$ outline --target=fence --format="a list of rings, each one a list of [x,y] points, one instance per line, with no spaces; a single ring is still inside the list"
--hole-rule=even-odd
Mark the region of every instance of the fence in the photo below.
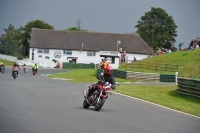
[[[17,57],[21,59],[24,57],[25,57],[25,47],[23,45],[9,44],[4,44],[0,43],[0,54],[8,55]]]
[[[200,98],[200,80],[196,79],[192,79],[186,78],[178,77],[178,85],[177,92],[180,94],[186,95],[194,97]]]
[[[162,71],[177,72],[179,68],[180,67],[184,65],[180,65],[164,64],[151,62],[137,61],[133,61],[130,63],[126,63],[126,67],[131,68],[139,68],[151,70]],[[126,61],[129,62],[131,61]]]

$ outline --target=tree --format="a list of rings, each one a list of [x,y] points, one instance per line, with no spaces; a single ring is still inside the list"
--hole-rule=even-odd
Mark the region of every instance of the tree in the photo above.
[[[169,16],[166,12],[166,11],[161,8],[157,8],[153,7],[152,6],[151,11],[145,13],[145,15],[141,17],[136,26],[134,27],[138,28],[137,31],[137,32],[144,40],[147,44],[155,50],[159,47],[162,47],[169,48],[171,44],[175,42],[175,38],[177,35],[177,30],[176,32],[177,26],[174,21],[172,16]]]
[[[28,57],[29,53],[29,40],[31,36],[31,30],[32,28],[47,29],[54,29],[54,27],[50,25],[49,24],[44,22],[44,21],[39,20],[35,20],[35,21],[28,22],[23,29],[24,31],[23,35],[22,33],[23,39],[22,37],[23,41],[23,44],[26,48],[26,54]]]
[[[76,27],[71,27],[66,30],[75,31],[81,31]]]
[[[65,30],[74,31],[86,31],[88,30],[84,30],[80,29],[84,26],[81,26],[81,22],[80,18],[75,22],[77,23],[77,27],[71,27]]]
[[[14,55],[15,57],[16,53],[17,54],[17,56],[19,51],[17,51],[19,47],[19,45],[22,45],[22,34],[23,30],[22,32],[22,27],[21,27],[17,29],[15,29],[15,27],[11,24],[9,24],[9,27],[7,28],[8,29],[4,28],[5,34],[2,34],[0,38],[0,41],[2,45],[0,46],[2,46],[1,49],[1,53],[10,55]]]

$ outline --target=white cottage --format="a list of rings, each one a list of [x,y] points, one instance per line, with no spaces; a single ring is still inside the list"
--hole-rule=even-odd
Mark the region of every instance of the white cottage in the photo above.
[[[104,33],[89,32],[69,31],[62,31],[46,29],[37,29],[33,28],[31,33],[30,46],[30,50],[29,57],[32,62],[37,62],[40,66],[47,67],[54,67],[55,65],[54,59],[60,62],[68,62],[83,63],[87,64],[90,63],[99,64],[102,58],[107,58],[111,66],[116,69],[119,65],[120,60],[119,57],[119,50],[126,51],[126,60],[133,60],[135,56],[137,60],[140,60],[147,57],[148,55],[154,53],[150,48],[143,40],[139,35],[135,34],[126,34]],[[120,39],[120,43],[118,43]]]

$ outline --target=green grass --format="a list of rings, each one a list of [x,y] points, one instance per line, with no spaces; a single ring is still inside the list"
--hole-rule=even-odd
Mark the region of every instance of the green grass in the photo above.
[[[97,82],[96,73],[97,75],[97,70],[95,69],[68,69],[70,72],[61,73],[49,75],[48,77],[53,78],[59,78],[68,79],[69,82]],[[115,78],[115,81],[118,82],[132,82],[135,80],[130,80],[118,78]]]
[[[4,63],[5,66],[13,66],[14,62],[5,60],[0,59],[0,63]]]
[[[116,90],[116,92],[117,92],[130,96],[138,98],[144,100],[148,101],[164,106],[177,110],[187,113],[192,114],[198,116],[200,116],[200,99],[190,97],[182,95],[179,95],[176,90],[177,88],[177,86],[153,86],[135,85],[127,84],[123,84],[119,86],[118,86]]]

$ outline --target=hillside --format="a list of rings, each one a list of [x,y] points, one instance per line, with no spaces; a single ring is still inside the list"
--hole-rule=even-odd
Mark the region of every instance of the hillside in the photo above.
[[[196,49],[192,51],[181,51],[165,54],[161,54],[163,55],[156,56],[149,58],[143,59],[143,61],[151,62],[164,63],[169,64],[186,65],[200,65],[200,49]]]
[[[179,73],[179,77],[193,78],[200,79],[200,49],[196,49],[192,51],[179,51],[171,53],[165,54],[160,55],[147,58],[142,60],[142,61],[147,62],[151,62],[168,64],[179,65],[184,65],[184,66],[179,68],[178,73]],[[141,69],[138,71],[153,73],[171,73],[169,72],[164,72],[154,71]],[[125,69],[124,70],[134,71],[133,68],[125,68],[125,65],[121,65],[120,68],[121,70]]]

